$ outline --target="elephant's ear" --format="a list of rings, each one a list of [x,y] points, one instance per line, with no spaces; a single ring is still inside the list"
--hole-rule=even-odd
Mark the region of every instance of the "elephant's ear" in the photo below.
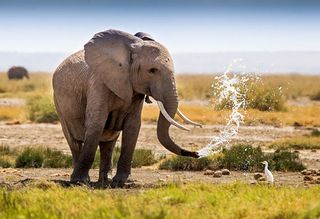
[[[155,40],[150,34],[143,32],[138,32],[133,36],[135,36],[145,41],[155,41]]]
[[[95,80],[100,80],[115,94],[126,102],[130,102],[133,94],[133,90],[130,78],[130,72],[132,68],[134,54],[140,51],[143,44],[142,40],[127,33],[115,30],[108,30],[97,34],[84,46],[85,54],[85,60],[95,77]]]

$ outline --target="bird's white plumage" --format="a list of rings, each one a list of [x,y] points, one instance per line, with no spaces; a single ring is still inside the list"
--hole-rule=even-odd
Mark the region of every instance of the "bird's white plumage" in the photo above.
[[[268,163],[267,161],[263,161],[265,162],[261,162],[265,165],[264,170],[264,171],[267,181],[271,183],[272,185],[274,181],[274,179],[272,172],[268,169]]]

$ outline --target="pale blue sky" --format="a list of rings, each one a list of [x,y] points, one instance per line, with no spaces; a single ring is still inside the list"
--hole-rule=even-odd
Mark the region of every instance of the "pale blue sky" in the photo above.
[[[320,51],[320,5],[319,1],[307,0],[277,0],[262,1],[256,0],[216,0],[184,1],[180,0],[166,1],[148,1],[144,0],[132,1],[97,1],[87,0],[73,1],[69,0],[63,1],[41,1],[37,0],[21,1],[10,0],[0,1],[0,51],[27,52],[64,52],[68,53],[82,49],[83,45],[97,32],[111,28],[123,30],[132,33],[139,31],[148,32],[161,42],[166,45],[172,53],[198,53],[228,51]]]

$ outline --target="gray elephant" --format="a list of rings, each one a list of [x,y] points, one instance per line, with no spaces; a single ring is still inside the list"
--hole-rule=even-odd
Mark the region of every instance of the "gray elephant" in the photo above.
[[[7,73],[9,80],[13,79],[20,80],[18,79],[23,79],[25,76],[28,80],[29,78],[29,77],[27,69],[23,67],[19,66],[14,66],[10,68]]]
[[[99,175],[99,182],[105,184],[112,167],[112,151],[122,130],[122,137],[120,157],[117,166],[117,171],[111,182],[111,187],[123,186],[131,172],[131,163],[141,124],[141,113],[144,98],[150,96],[157,101],[160,111],[157,127],[157,136],[161,144],[170,151],[178,155],[198,158],[198,154],[181,148],[169,137],[169,128],[171,124],[183,129],[187,129],[172,119],[177,112],[186,122],[196,125],[201,125],[191,121],[178,110],[178,100],[175,83],[172,58],[166,48],[158,42],[151,40],[145,41],[133,35],[117,30],[108,30],[96,34],[84,47],[84,49],[68,57],[55,71],[53,77],[54,100],[63,131],[72,152],[74,169],[71,178],[71,182],[86,182],[90,180],[89,173],[98,145],[100,149],[101,157]]]

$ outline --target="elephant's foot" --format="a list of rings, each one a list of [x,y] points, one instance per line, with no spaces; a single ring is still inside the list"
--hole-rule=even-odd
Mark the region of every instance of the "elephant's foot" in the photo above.
[[[97,184],[98,182],[98,187],[107,187],[109,184],[110,186],[111,180],[112,182],[111,178],[109,178],[107,173],[105,174],[99,174],[99,178]]]
[[[76,184],[84,184],[89,185],[90,181],[90,177],[89,176],[88,171],[80,171],[82,172],[74,170],[71,176],[70,181],[71,183]]]
[[[114,188],[118,187],[122,188],[125,184],[126,183],[128,178],[130,174],[126,173],[117,173],[113,178],[111,183],[111,187]]]

